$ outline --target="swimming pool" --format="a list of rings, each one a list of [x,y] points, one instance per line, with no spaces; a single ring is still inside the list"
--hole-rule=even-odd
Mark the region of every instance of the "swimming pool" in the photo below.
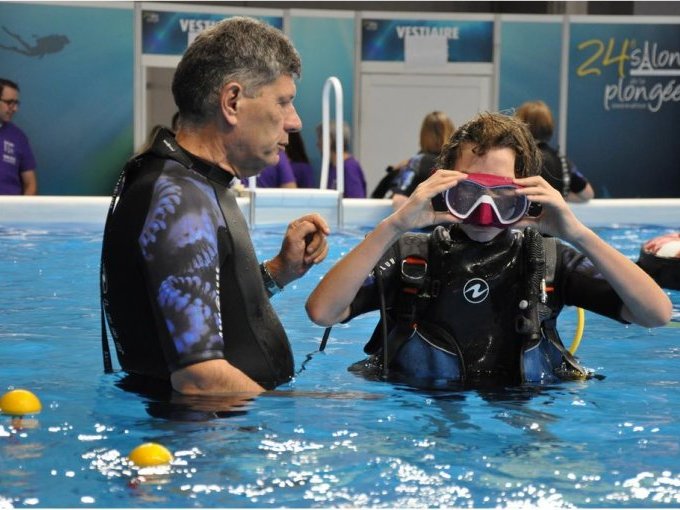
[[[332,235],[329,259],[273,299],[293,346],[298,374],[279,396],[264,396],[240,407],[214,412],[222,403],[199,400],[163,403],[121,389],[122,374],[106,375],[102,372],[97,281],[102,227],[96,224],[65,223],[39,224],[4,221],[0,223],[0,363],[0,394],[14,387],[28,388],[40,397],[44,410],[31,422],[18,423],[0,414],[0,507],[449,507],[676,507],[680,505],[680,351],[677,324],[653,330],[621,325],[587,312],[585,336],[578,353],[584,364],[605,376],[604,380],[569,382],[534,390],[424,392],[388,383],[364,381],[346,370],[348,365],[363,357],[362,348],[378,316],[368,314],[347,325],[334,327],[325,352],[317,352],[323,331],[308,320],[302,308],[309,292],[331,264],[363,236],[364,229],[351,229]],[[139,475],[123,459],[134,447],[150,440],[164,445],[176,456],[169,471]],[[671,231],[669,227],[627,226],[597,228],[601,235],[634,260],[643,240]],[[254,230],[259,259],[277,252],[283,229],[272,226]],[[567,309],[559,325],[566,339],[575,329],[576,313]],[[671,292],[677,321],[680,308],[680,292]]]

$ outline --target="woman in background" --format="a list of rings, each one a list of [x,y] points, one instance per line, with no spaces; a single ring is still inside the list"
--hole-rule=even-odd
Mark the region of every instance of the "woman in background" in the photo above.
[[[517,109],[516,116],[528,125],[530,131],[537,143],[543,157],[542,175],[547,182],[561,193],[568,202],[585,202],[594,197],[594,190],[586,178],[578,170],[575,165],[556,149],[549,145],[549,141],[553,135],[554,123],[551,111],[545,102],[539,100],[525,102]]]
[[[427,114],[422,121],[419,140],[420,150],[416,155],[395,165],[394,172],[389,188],[384,196],[392,198],[393,206],[395,210],[401,206],[420,183],[429,177],[434,167],[437,158],[443,146],[454,132],[454,125],[450,118],[442,111],[434,111]]]

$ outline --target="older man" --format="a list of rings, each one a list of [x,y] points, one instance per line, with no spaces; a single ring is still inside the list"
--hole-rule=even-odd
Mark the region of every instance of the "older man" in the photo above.
[[[167,129],[158,134],[149,150],[128,162],[119,189],[120,196],[107,221],[104,235],[102,277],[103,302],[122,368],[129,373],[169,381],[173,389],[184,394],[227,394],[236,392],[257,393],[290,380],[293,374],[293,359],[288,339],[268,299],[326,257],[329,227],[317,213],[305,216],[289,224],[278,256],[258,265],[247,226],[230,188],[232,184],[259,173],[265,166],[275,164],[291,133],[301,129],[301,122],[293,103],[301,67],[299,56],[290,41],[278,30],[252,18],[238,17],[224,20],[198,36],[185,53],[176,70],[171,89],[182,120],[175,138]]]

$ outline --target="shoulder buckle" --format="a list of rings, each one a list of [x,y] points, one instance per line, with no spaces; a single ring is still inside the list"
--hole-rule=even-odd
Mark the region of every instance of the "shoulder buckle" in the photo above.
[[[422,287],[424,285],[428,267],[427,261],[423,258],[411,255],[402,260],[401,265],[401,274],[404,282],[409,283],[418,287]]]

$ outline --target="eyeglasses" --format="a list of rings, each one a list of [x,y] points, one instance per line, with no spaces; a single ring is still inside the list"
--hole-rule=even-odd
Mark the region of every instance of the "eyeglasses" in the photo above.
[[[19,100],[11,99],[0,99],[0,101],[5,103],[9,106],[18,106],[20,105],[20,101]]]

